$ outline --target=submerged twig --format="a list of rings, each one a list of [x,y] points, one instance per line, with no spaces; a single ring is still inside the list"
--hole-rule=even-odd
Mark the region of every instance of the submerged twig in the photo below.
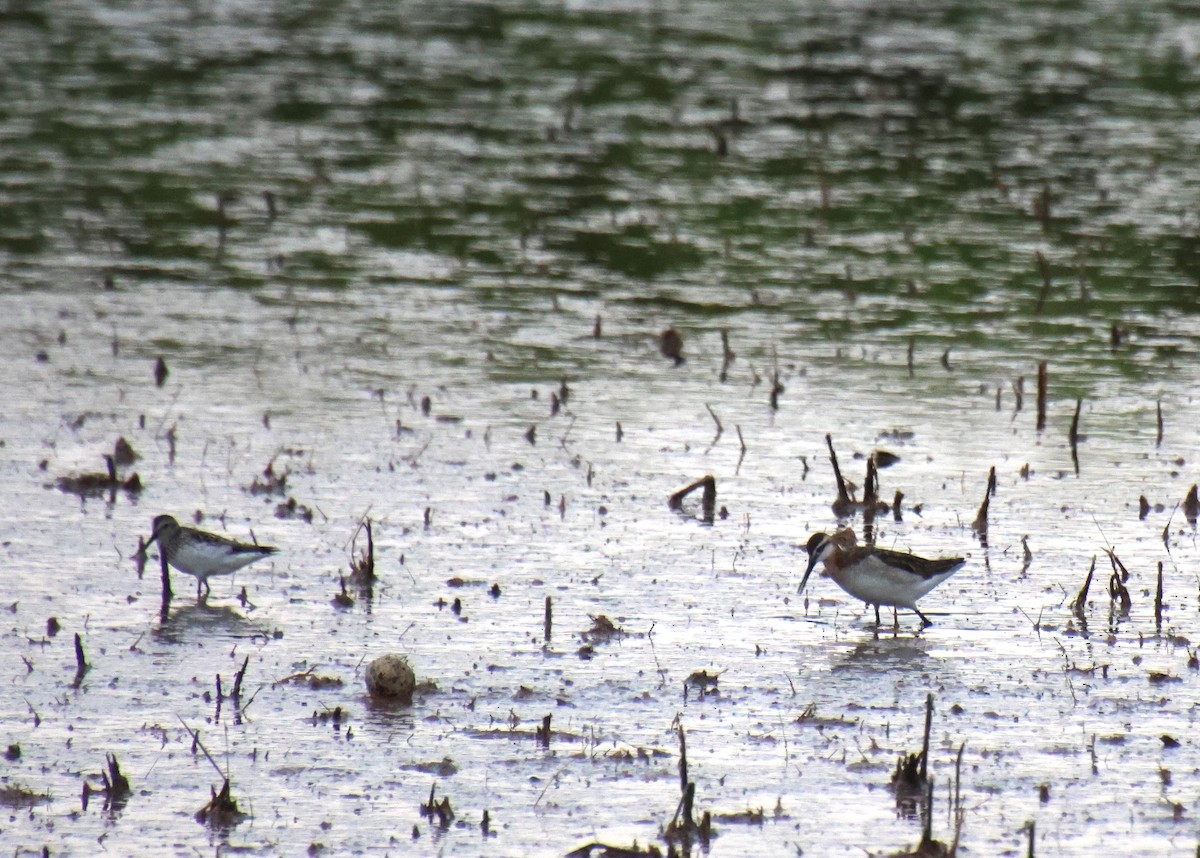
[[[705,402],[705,406],[713,420],[716,426],[716,433],[709,445],[709,449],[716,445],[723,433],[723,428],[721,422],[711,407]]]
[[[1048,369],[1046,360],[1038,363],[1037,394],[1037,425],[1036,427],[1039,432],[1044,430],[1046,421],[1046,406],[1048,379]]]
[[[1159,560],[1157,570],[1157,579],[1155,601],[1155,614],[1156,632],[1161,633],[1163,602],[1163,562]]]
[[[1116,555],[1113,549],[1105,549],[1110,559],[1113,571],[1109,581],[1109,590],[1110,598],[1115,602],[1119,602],[1121,614],[1127,614],[1131,608],[1131,596],[1125,584],[1129,577],[1129,573]]]
[[[1196,525],[1198,517],[1200,517],[1200,494],[1198,494],[1198,489],[1197,484],[1193,484],[1187,494],[1183,502],[1182,507],[1189,524]]]
[[[1069,431],[1069,440],[1072,459],[1077,477],[1080,473],[1077,447],[1079,439],[1078,428],[1082,404],[1082,398],[1077,398],[1077,402],[1076,407]]]
[[[729,338],[727,329],[721,329],[720,334],[722,342],[723,358],[722,367],[719,376],[719,380],[724,383],[727,379],[727,372],[730,365],[736,357],[736,353],[731,350],[729,343]]]
[[[920,776],[922,780],[927,779],[927,766],[934,698],[932,693],[928,693],[926,701],[926,713],[923,742],[921,757]]]
[[[1072,612],[1082,620],[1086,604],[1086,602],[1092,581],[1097,557],[1093,555],[1087,575],[1083,584],[1071,606]]]
[[[684,487],[671,495],[668,502],[670,510],[683,511],[683,498],[698,488],[703,488],[702,507],[703,521],[708,524],[712,524],[715,518],[716,482],[711,474],[706,476]]]

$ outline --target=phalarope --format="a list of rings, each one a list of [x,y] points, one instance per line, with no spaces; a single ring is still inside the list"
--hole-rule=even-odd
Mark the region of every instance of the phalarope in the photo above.
[[[214,534],[181,525],[171,515],[158,515],[153,521],[152,534],[145,547],[157,540],[169,564],[182,571],[197,578],[197,599],[201,597],[201,586],[205,587],[205,595],[209,591],[208,576],[229,574],[257,560],[278,552],[274,547],[239,542]]]
[[[878,622],[880,605],[908,608],[916,613],[925,626],[933,624],[917,607],[916,602],[956,572],[967,561],[960,557],[933,559],[877,548],[872,545],[859,546],[854,530],[847,528],[832,534],[814,533],[807,543],[809,559],[800,587],[801,592],[817,563],[823,560],[825,565],[822,575],[831,578],[847,593],[875,607]]]

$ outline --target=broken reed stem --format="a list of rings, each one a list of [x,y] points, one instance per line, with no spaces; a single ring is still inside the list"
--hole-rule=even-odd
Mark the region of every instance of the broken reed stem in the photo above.
[[[723,384],[727,379],[727,372],[730,365],[736,356],[729,345],[729,338],[727,329],[722,329],[720,333],[722,343],[723,357],[723,361],[719,379]]]
[[[909,377],[914,377],[914,360],[915,340],[915,336],[910,336],[907,348],[907,368]]]
[[[131,794],[131,788],[129,780],[121,771],[115,754],[107,754],[106,759],[108,771],[102,773],[106,793],[109,801],[118,801]]]
[[[717,434],[714,439],[714,443],[723,433],[723,428],[719,419],[711,407],[705,402],[705,406],[715,423],[717,430]]]
[[[1106,549],[1106,552],[1109,556],[1114,573],[1120,573],[1120,579],[1122,583],[1127,583],[1130,577],[1130,573],[1116,554],[1114,549]]]
[[[693,810],[695,791],[695,782],[689,782],[684,791],[682,803],[683,811],[683,820],[686,827],[685,830],[691,830],[695,828],[695,824],[693,814]]]
[[[978,534],[985,535],[988,529],[988,515],[990,504],[990,498],[995,493],[996,485],[995,467],[993,465],[990,470],[987,487],[976,517],[972,524],[972,529]]]
[[[550,745],[551,727],[552,716],[548,713],[542,720],[541,726],[536,729],[536,737],[539,744],[548,749]]]
[[[830,455],[831,463],[837,487],[837,497],[833,506],[835,514],[842,515],[849,512],[852,504],[843,478],[840,470],[830,433],[825,436]]]
[[[864,482],[863,497],[863,507],[864,537],[868,543],[872,544],[874,540],[873,531],[873,522],[878,505],[878,487],[879,483],[877,468],[873,454],[868,457],[866,475]]]
[[[1161,446],[1164,435],[1163,412],[1162,411],[1161,398],[1156,403],[1157,429],[1156,446]]]
[[[442,830],[447,829],[454,816],[448,796],[444,796],[440,803],[435,799],[436,781],[431,786],[429,801],[420,805],[420,812],[423,817],[432,819],[435,815]]]
[[[182,717],[177,716],[181,724],[191,737],[193,741],[193,755],[196,747],[198,747],[212,765],[217,772],[225,781],[227,792],[229,781],[227,775],[223,772],[218,764],[206,747],[200,739],[198,732],[194,730],[183,721]]]
[[[1200,495],[1197,484],[1193,484],[1186,496],[1182,505],[1185,516],[1190,524],[1195,525],[1200,514]],[[1167,541],[1164,534],[1164,542]]]
[[[953,805],[956,816],[962,813],[961,786],[961,771],[963,756],[965,749],[965,739],[961,744],[956,758],[954,791],[953,796]]]
[[[785,388],[781,383],[778,369],[775,369],[772,374],[772,386],[769,395],[769,405],[773,411],[778,411],[778,399],[779,395],[785,392]]]
[[[668,503],[671,510],[682,511],[683,498],[698,488],[703,488],[702,506],[703,520],[708,524],[712,524],[715,518],[716,484],[713,475],[708,475],[681,489],[670,496]]]
[[[874,455],[868,457],[863,499],[864,508],[868,507],[872,507],[878,502],[878,494],[879,484],[878,471]]]
[[[1078,426],[1080,417],[1082,402],[1082,398],[1077,398],[1077,402],[1076,407],[1069,431],[1069,441],[1074,468],[1077,476],[1079,473],[1079,466],[1077,446],[1078,444]]]
[[[74,639],[74,645],[77,667],[76,673],[73,682],[74,687],[79,686],[84,676],[91,667],[86,660],[81,635],[75,632]]]
[[[1038,365],[1037,396],[1037,429],[1039,432],[1044,430],[1046,421],[1046,406],[1048,375],[1047,361],[1041,361]]]
[[[929,746],[934,699],[932,693],[928,693],[926,703],[926,714],[923,743],[920,770],[920,776],[922,780],[927,779],[927,770]]]
[[[679,768],[681,792],[686,793],[688,785],[688,770],[686,750],[686,741],[683,726],[679,725],[678,729],[679,743],[680,747]]]
[[[711,407],[705,402],[705,406],[713,420],[716,426],[716,433],[705,452],[706,455],[719,441],[723,434],[723,427],[719,419]]]
[[[1096,562],[1096,557],[1094,554],[1085,580],[1072,605],[1072,609],[1075,614],[1082,619],[1085,608],[1088,595],[1093,578]]]
[[[88,666],[86,661],[81,635],[75,632],[74,639],[74,646],[77,664],[77,671],[82,672],[86,670]]]
[[[240,670],[235,675],[232,691],[230,696],[236,701],[240,698],[241,689],[245,673],[248,667],[249,656],[246,657]]]
[[[1048,265],[1043,255],[1040,251],[1035,251],[1035,253],[1042,279],[1042,288],[1035,309],[1035,315],[1040,315],[1051,289],[1051,280]]]
[[[552,633],[552,597],[546,596],[545,600],[544,623],[544,643],[547,644],[550,642]]]
[[[1129,579],[1130,575],[1127,569],[1117,556],[1114,549],[1106,549],[1113,570],[1109,582],[1109,592],[1111,600],[1120,602],[1120,610],[1122,614],[1127,614],[1131,607],[1131,596],[1128,589],[1125,585]]]
[[[202,823],[217,825],[226,825],[240,817],[241,813],[236,802],[231,795],[231,785],[229,779],[225,777],[220,793],[210,787],[211,797],[210,801],[195,814],[195,818]]]
[[[1125,586],[1121,579],[1121,574],[1114,568],[1112,571],[1112,577],[1109,578],[1109,598],[1113,601],[1121,601],[1121,613],[1129,613],[1129,608],[1133,606],[1133,600],[1129,594],[1129,588]]]
[[[1155,614],[1156,632],[1161,632],[1163,600],[1163,562],[1159,560],[1157,571],[1157,580],[1155,602]]]
[[[1034,858],[1035,854],[1034,848],[1035,838],[1036,824],[1034,820],[1030,820],[1028,824],[1028,837],[1027,858]]]
[[[369,581],[375,579],[375,569],[373,547],[373,537],[371,520],[368,517],[365,522],[365,526],[367,538],[367,552],[363,569],[365,576]]]
[[[927,784],[924,826],[920,848],[922,852],[931,849],[933,840],[932,833],[933,801],[933,793],[934,785],[931,780]],[[924,766],[924,759],[921,764]]]

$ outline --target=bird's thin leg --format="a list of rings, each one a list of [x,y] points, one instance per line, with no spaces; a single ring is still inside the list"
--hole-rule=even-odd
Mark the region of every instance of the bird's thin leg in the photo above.
[[[875,622],[877,626],[881,624],[880,611],[880,606],[877,604],[874,605],[875,615]]]
[[[201,586],[204,580],[197,578],[197,601],[203,601]]]
[[[898,609],[893,605],[893,628],[898,630]]]
[[[933,625],[932,621],[927,618],[920,610],[914,607],[913,609],[918,616],[921,620],[924,628],[925,627]]]

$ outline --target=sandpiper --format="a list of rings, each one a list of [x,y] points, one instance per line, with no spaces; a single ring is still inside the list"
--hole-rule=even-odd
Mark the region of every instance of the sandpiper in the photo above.
[[[916,602],[958,570],[966,561],[960,557],[933,559],[877,548],[872,545],[859,546],[854,530],[847,528],[832,534],[814,533],[807,543],[809,562],[800,586],[801,592],[818,562],[823,560],[826,565],[821,575],[832,578],[847,593],[875,607],[877,624],[879,620],[879,605],[910,608],[919,616],[924,626],[933,624],[917,607]]]
[[[229,574],[257,560],[275,553],[277,549],[273,547],[239,542],[214,534],[181,525],[171,515],[158,515],[153,521],[152,534],[145,547],[157,540],[169,564],[180,570],[197,578],[197,599],[201,598],[201,585],[207,594],[210,588],[207,580],[209,576]]]

